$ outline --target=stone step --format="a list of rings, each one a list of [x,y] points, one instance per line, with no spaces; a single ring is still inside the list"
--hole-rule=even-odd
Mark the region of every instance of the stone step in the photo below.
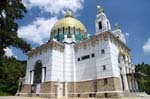
[[[132,92],[130,93],[124,93],[124,96],[130,96],[128,97],[133,96],[150,96],[148,95],[144,92]]]

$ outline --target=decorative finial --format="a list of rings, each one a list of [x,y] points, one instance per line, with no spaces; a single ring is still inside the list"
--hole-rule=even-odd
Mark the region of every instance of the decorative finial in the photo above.
[[[114,25],[115,30],[120,29],[120,27],[118,23],[115,23],[115,27]]]
[[[97,7],[97,13],[101,13],[105,11],[103,9],[99,4]]]
[[[73,17],[72,12],[69,10],[67,10],[65,17]]]

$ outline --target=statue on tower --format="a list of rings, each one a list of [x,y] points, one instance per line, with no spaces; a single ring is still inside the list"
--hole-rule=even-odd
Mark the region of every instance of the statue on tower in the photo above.
[[[97,7],[97,13],[101,13],[105,11],[103,9],[99,4]]]

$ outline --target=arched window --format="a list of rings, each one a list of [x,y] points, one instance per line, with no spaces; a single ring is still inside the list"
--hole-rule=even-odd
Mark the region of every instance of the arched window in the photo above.
[[[63,35],[64,33],[64,26],[63,28]]]
[[[73,32],[75,35],[76,30],[74,26],[73,28]]]
[[[57,32],[58,34],[59,36],[60,31],[59,27]]]
[[[34,84],[41,83],[42,77],[42,63],[39,59],[35,64],[34,69],[34,78],[33,82]]]
[[[102,22],[100,20],[98,23],[99,29],[102,29]]]
[[[80,32],[80,27],[79,30],[79,35],[81,31]]]
[[[68,30],[69,35],[70,35],[71,29],[69,25]]]

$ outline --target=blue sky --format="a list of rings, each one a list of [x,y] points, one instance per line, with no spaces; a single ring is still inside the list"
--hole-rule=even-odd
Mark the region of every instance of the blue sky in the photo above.
[[[81,21],[86,27],[89,34],[93,35],[95,32],[95,22],[97,5],[99,4],[103,7],[107,17],[108,17],[109,21],[110,21],[112,30],[113,30],[114,24],[117,23],[119,24],[122,30],[125,35],[127,44],[128,46],[131,50],[132,59],[134,64],[141,63],[141,62],[150,63],[150,10],[149,12],[150,6],[150,0],[43,0],[31,0],[23,0],[23,2],[26,6],[28,9],[28,13],[26,13],[24,18],[22,19],[24,20],[19,20],[17,21],[19,25],[18,36],[24,38],[27,42],[31,44],[33,48],[34,48],[42,44],[47,41],[50,37],[50,31],[54,23],[58,20],[64,16],[66,10],[69,9],[73,12],[75,17]],[[10,47],[12,48],[8,50],[11,55],[15,55],[18,59],[23,60],[27,59],[26,55],[22,54],[22,52],[17,49]]]

